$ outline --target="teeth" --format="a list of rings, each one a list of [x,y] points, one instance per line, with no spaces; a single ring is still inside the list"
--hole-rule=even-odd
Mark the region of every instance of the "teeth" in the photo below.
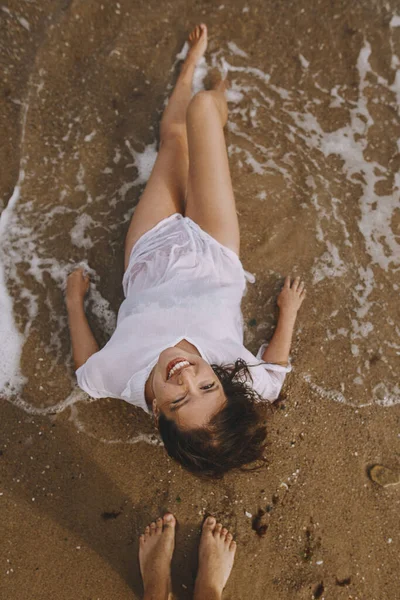
[[[173,366],[175,367],[173,367],[169,372],[168,377],[168,379],[176,372],[180,370],[182,368],[190,365],[191,364],[187,361],[182,361]]]

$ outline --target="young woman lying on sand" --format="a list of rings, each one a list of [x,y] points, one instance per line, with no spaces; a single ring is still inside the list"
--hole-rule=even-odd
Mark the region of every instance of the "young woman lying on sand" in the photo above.
[[[159,152],[149,180],[136,208],[126,237],[123,285],[125,299],[119,310],[116,330],[104,348],[99,350],[84,313],[83,301],[90,284],[82,269],[75,270],[68,278],[66,299],[78,385],[91,396],[120,398],[153,414],[166,449],[171,456],[192,472],[213,477],[261,458],[265,442],[265,428],[256,410],[258,400],[274,400],[278,397],[286,374],[291,340],[297,313],[305,296],[304,285],[298,277],[292,281],[287,277],[277,301],[280,311],[277,327],[269,345],[261,347],[256,357],[243,346],[241,302],[246,286],[245,272],[239,259],[240,236],[223,129],[227,121],[226,81],[220,81],[209,91],[201,91],[192,98],[192,79],[196,64],[207,48],[207,28],[200,24],[189,36],[190,49],[171,97],[161,120]]]

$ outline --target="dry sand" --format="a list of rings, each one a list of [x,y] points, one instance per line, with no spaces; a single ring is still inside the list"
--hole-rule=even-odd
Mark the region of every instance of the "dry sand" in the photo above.
[[[389,245],[390,235],[399,235],[399,208],[384,225],[387,231],[370,239],[359,227],[364,212],[374,210],[365,194],[374,172],[367,167],[375,160],[382,166],[381,181],[373,180],[376,208],[383,216],[398,187],[400,125],[395,56],[400,56],[400,30],[393,19],[400,7],[394,2],[292,1],[175,2],[9,1],[0,8],[1,81],[0,114],[2,132],[0,190],[3,207],[9,202],[23,165],[25,178],[5,243],[7,286],[14,299],[14,318],[25,339],[20,366],[26,385],[1,401],[1,529],[0,596],[6,600],[127,599],[142,597],[137,558],[138,536],[148,522],[168,509],[178,518],[177,545],[173,563],[173,585],[177,598],[191,598],[201,522],[205,514],[214,514],[235,533],[239,551],[223,598],[265,600],[341,599],[400,600],[399,486],[381,487],[368,479],[368,467],[377,463],[399,470],[398,339],[398,247]],[[78,401],[61,411],[74,383],[61,285],[67,266],[84,258],[99,276],[89,315],[99,342],[107,339],[103,324],[111,323],[106,308],[115,314],[122,299],[123,242],[131,210],[144,186],[141,181],[130,187],[141,171],[130,149],[140,153],[154,141],[168,87],[176,78],[175,59],[191,26],[204,20],[210,28],[209,57],[223,56],[233,66],[260,70],[230,71],[230,78],[245,97],[232,103],[227,139],[242,234],[242,262],[257,277],[244,300],[247,345],[253,351],[272,333],[275,297],[284,273],[303,273],[308,282],[309,297],[301,312],[292,352],[294,369],[274,410],[267,413],[269,435],[268,464],[256,473],[231,473],[221,481],[201,482],[170,461],[162,447],[152,444],[153,425],[144,414],[119,400]],[[335,139],[325,137],[351,124],[354,131],[352,150],[320,151]],[[87,237],[69,233],[82,213],[89,214]],[[349,165],[363,139],[364,164],[349,175]],[[263,537],[254,530],[254,516],[262,512]],[[371,46],[367,71],[363,73],[366,42]],[[313,114],[318,124],[303,120],[297,115]],[[65,207],[58,217],[49,211],[60,205]],[[28,299],[37,301],[37,317]],[[23,128],[24,103],[29,104]],[[234,42],[246,57],[227,43]]]

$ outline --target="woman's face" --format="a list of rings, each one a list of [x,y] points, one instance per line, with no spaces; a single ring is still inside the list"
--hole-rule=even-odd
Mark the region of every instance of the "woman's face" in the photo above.
[[[151,388],[155,397],[153,401],[153,411],[157,420],[160,412],[164,414],[169,420],[174,420],[181,428],[188,429],[199,428],[207,424],[214,415],[220,411],[226,401],[222,386],[219,380],[210,365],[198,355],[190,353],[177,347],[171,347],[162,352],[152,372],[150,383]]]

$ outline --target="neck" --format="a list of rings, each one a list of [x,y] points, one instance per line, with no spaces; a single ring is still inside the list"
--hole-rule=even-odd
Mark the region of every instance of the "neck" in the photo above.
[[[174,347],[178,347],[190,353],[195,354],[199,356],[201,356],[201,355],[197,348],[192,344],[185,339],[183,339]]]

